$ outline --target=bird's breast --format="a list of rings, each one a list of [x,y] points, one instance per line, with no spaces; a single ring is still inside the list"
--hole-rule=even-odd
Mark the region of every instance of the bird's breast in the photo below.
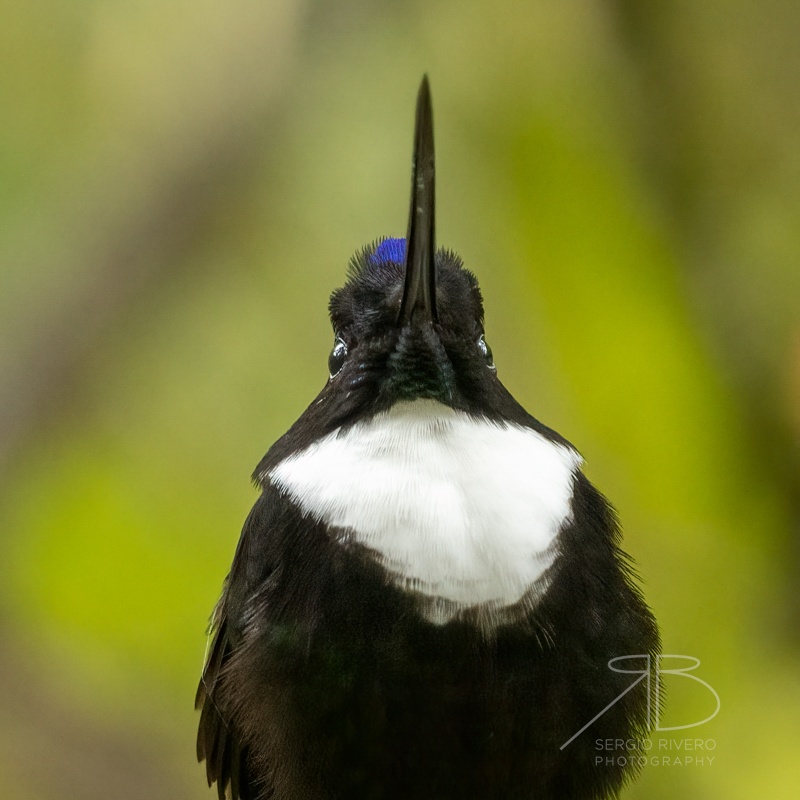
[[[543,581],[557,554],[557,534],[570,519],[574,476],[582,460],[572,448],[553,442],[531,428],[474,417],[430,400],[396,403],[389,412],[335,431],[281,462],[264,475],[306,513],[323,522],[342,543],[355,542],[371,550],[398,586],[436,600],[425,605],[425,613],[433,622],[444,623],[464,609],[485,604],[495,609],[513,605]]]

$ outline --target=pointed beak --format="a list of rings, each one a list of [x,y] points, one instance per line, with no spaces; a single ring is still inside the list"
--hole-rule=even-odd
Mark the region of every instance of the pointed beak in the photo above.
[[[397,324],[402,328],[413,320],[437,322],[435,258],[435,167],[432,108],[429,84],[426,74],[422,79],[417,98],[411,198],[406,246],[404,290]]]

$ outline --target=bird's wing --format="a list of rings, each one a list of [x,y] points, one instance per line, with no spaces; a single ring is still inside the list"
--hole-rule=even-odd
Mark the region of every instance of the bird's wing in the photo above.
[[[238,693],[235,680],[231,684],[231,672],[243,650],[246,634],[236,623],[247,613],[243,610],[251,599],[246,575],[254,563],[265,563],[263,575],[269,577],[271,560],[261,549],[270,538],[273,506],[263,492],[245,522],[229,574],[211,620],[211,641],[195,701],[195,708],[201,711],[197,740],[197,761],[205,761],[209,787],[216,782],[219,800],[255,800],[269,791],[263,780],[255,773],[249,760],[250,747],[238,729],[230,705],[236,705]],[[255,586],[264,585],[265,579],[257,580]]]
[[[206,761],[206,770],[209,787],[216,781],[219,800],[226,800],[226,789],[230,786],[229,800],[255,800],[256,790],[248,770],[246,749],[241,748],[236,736],[226,723],[215,699],[214,693],[221,671],[233,652],[228,633],[228,627],[224,612],[224,595],[215,610],[212,625],[213,637],[204,669],[198,688],[195,701],[195,708],[201,711],[197,740],[197,756],[199,762]]]

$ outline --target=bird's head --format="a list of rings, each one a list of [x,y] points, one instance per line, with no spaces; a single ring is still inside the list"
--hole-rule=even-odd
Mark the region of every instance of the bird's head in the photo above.
[[[335,342],[329,358],[329,393],[354,396],[378,410],[384,410],[399,400],[432,399],[455,408],[467,410],[481,404],[481,399],[496,383],[496,374],[491,351],[484,338],[482,298],[475,277],[463,267],[455,254],[441,249],[436,253],[430,269],[419,254],[407,249],[405,239],[387,239],[355,256],[350,281],[332,296],[330,306]]]
[[[344,287],[334,292],[329,306],[336,339],[329,360],[329,393],[354,398],[378,412],[401,400],[431,399],[465,411],[476,407],[497,381],[491,350],[484,339],[482,299],[476,278],[464,268],[455,253],[435,248],[435,169],[431,99],[427,78],[423,79],[417,102],[411,201],[406,239],[385,239],[357,254],[351,262],[350,278]]]

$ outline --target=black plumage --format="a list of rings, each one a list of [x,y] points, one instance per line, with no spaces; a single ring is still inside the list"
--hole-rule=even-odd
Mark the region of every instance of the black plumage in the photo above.
[[[561,746],[632,683],[631,675],[611,671],[606,664],[615,657],[656,654],[659,645],[656,625],[634,584],[613,509],[579,471],[571,479],[571,512],[557,534],[552,565],[516,602],[466,605],[396,580],[386,559],[347,530],[337,530],[305,509],[270,478],[276,466],[334,432],[344,432],[405,402],[432,400],[477,421],[534,431],[558,448],[570,443],[529,415],[501,385],[483,337],[483,306],[477,282],[453,253],[434,249],[433,140],[429,90],[425,79],[418,100],[411,210],[407,240],[388,240],[369,247],[355,258],[347,285],[332,295],[330,310],[337,341],[331,361],[336,374],[290,430],[269,451],[253,475],[263,491],[248,517],[212,623],[213,639],[196,701],[201,713],[197,750],[221,798],[294,800],[449,798],[580,800],[614,795],[632,770],[618,758],[597,762],[596,740],[640,738],[647,728],[648,688],[642,681],[565,748]],[[431,621],[431,609],[443,611],[446,622]]]

